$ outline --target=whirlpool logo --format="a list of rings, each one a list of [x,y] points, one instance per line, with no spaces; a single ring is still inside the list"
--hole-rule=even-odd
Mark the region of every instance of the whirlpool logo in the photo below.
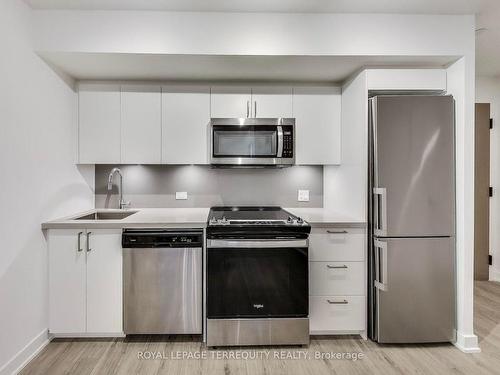
[[[264,305],[262,304],[253,304],[253,307],[256,309],[263,309],[264,307]]]

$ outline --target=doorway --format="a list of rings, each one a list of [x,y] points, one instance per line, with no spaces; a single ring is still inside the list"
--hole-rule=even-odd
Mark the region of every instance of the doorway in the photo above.
[[[489,225],[490,215],[489,208],[491,191],[490,186],[490,103],[476,103],[475,108],[475,204],[474,227],[474,280],[489,280]]]

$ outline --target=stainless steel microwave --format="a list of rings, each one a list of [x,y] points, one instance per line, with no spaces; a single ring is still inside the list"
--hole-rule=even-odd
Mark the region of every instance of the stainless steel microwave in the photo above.
[[[282,167],[294,165],[295,161],[295,118],[212,118],[210,122],[210,161],[212,165],[233,167],[242,166],[269,166]]]

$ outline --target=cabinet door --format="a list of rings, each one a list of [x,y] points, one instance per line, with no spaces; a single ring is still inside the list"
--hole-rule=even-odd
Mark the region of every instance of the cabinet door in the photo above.
[[[266,118],[270,118],[283,117],[287,118],[292,117],[292,87],[254,87],[252,90],[252,108],[251,117]]]
[[[86,304],[85,243],[85,235],[84,230],[57,230],[55,229],[48,232],[49,263],[49,332],[59,334],[82,333],[86,332],[86,323],[85,314]]]
[[[211,88],[211,118],[243,118],[250,117],[251,103],[251,89],[248,87],[226,86],[217,86]]]
[[[90,84],[83,84],[79,86],[79,163],[85,164],[120,163],[120,88],[118,85]]]
[[[108,230],[100,229],[88,231],[87,268],[87,333],[120,333],[123,331],[122,316],[122,263],[121,230]]]
[[[325,87],[319,88],[295,88],[293,98],[293,115],[296,119],[296,131],[297,135],[296,142],[297,151],[296,156],[296,164],[310,164],[331,165],[340,164],[341,154],[341,93],[339,88]]]
[[[134,164],[152,164],[161,162],[161,90],[159,86],[126,85],[121,87],[121,163],[125,164],[129,163]]]
[[[210,88],[197,86],[164,86],[162,90],[162,163],[171,164],[208,164],[208,124],[210,120]]]

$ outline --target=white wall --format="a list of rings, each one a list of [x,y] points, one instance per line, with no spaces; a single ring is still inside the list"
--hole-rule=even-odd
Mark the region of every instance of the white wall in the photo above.
[[[46,243],[39,224],[48,219],[93,207],[93,196],[92,192],[93,168],[78,170],[73,163],[75,154],[74,129],[76,122],[77,98],[75,93],[33,52],[31,38],[32,11],[20,0],[3,0],[0,4],[0,80],[1,84],[0,97],[0,237],[2,241],[0,267],[0,374],[10,374],[38,347],[47,339],[47,264]]]
[[[189,13],[122,11],[41,11],[35,11],[36,49],[52,51],[182,54],[288,55],[416,55],[461,56],[470,52],[474,45],[474,15],[451,16],[362,14],[301,14],[229,13]]]
[[[490,133],[490,184],[494,189],[494,194],[490,201],[490,252],[493,256],[493,263],[490,269],[490,280],[500,281],[500,190],[500,78],[478,76],[476,79],[476,103],[490,103],[490,115],[493,120],[494,126]]]

